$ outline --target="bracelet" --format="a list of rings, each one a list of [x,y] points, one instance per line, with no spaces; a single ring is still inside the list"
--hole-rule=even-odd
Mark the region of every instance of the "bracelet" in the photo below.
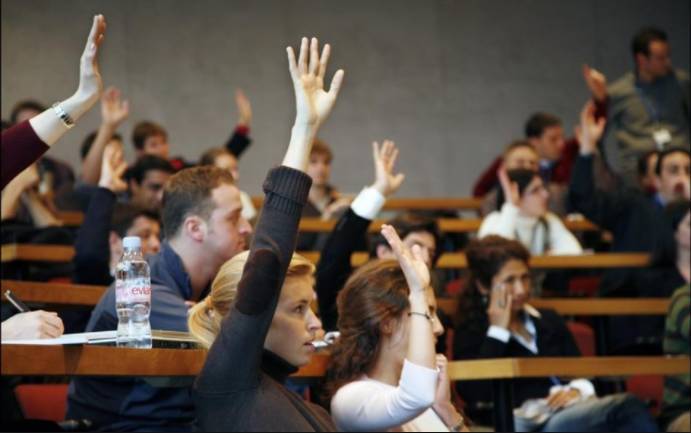
[[[74,127],[75,123],[71,116],[66,112],[60,104],[60,102],[57,102],[52,105],[52,107],[55,113],[62,121],[65,126],[69,129]]]
[[[408,316],[412,316],[415,315],[424,317],[428,320],[430,321],[432,320],[431,316],[427,313],[414,312],[410,312],[409,311]]]

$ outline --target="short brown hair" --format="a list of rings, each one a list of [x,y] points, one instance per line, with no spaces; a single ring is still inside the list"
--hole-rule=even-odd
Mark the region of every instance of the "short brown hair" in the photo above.
[[[537,151],[533,145],[529,141],[525,140],[515,140],[508,144],[505,149],[502,156],[506,157],[510,153],[515,150],[519,148],[528,148],[537,154]]]
[[[160,125],[150,121],[142,121],[137,124],[133,130],[132,139],[135,149],[139,150],[143,150],[146,139],[152,136],[160,135],[165,137],[167,140],[167,131]]]
[[[331,149],[329,145],[325,142],[318,138],[314,138],[313,145],[310,153],[310,157],[314,155],[322,155],[326,157],[328,163],[331,163],[333,159],[333,154]]]
[[[163,202],[162,219],[164,236],[169,239],[177,234],[186,217],[193,214],[208,220],[214,207],[211,196],[212,190],[223,184],[235,185],[234,179],[229,172],[213,166],[202,166],[182,170],[170,178],[166,184],[163,195]]]
[[[200,166],[210,165],[214,165],[217,158],[222,155],[227,155],[235,157],[231,152],[224,148],[212,148],[204,153],[201,157],[199,163]]]

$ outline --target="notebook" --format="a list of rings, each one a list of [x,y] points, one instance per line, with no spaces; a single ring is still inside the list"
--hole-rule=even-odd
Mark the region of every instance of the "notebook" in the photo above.
[[[65,334],[58,338],[46,339],[3,339],[1,344],[46,345],[68,345],[83,344],[116,345],[116,331],[89,332],[83,333]],[[156,330],[152,330],[152,344],[154,348],[197,348],[198,344],[197,340],[187,332]]]

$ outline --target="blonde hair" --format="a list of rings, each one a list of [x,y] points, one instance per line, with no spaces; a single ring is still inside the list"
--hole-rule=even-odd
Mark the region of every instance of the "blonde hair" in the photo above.
[[[236,298],[238,285],[240,281],[249,255],[249,250],[235,256],[224,264],[220,269],[211,286],[210,294],[191,308],[188,318],[188,328],[191,335],[196,338],[204,348],[210,348],[219,332],[223,318],[228,314]],[[316,268],[309,260],[297,254],[293,254],[286,276],[286,280],[290,278],[312,277]]]

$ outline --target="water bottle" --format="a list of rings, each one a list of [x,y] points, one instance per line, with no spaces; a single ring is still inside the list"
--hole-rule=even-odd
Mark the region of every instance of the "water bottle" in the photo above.
[[[143,257],[140,237],[124,237],[123,241],[124,253],[116,268],[115,278],[116,300],[116,308],[118,317],[117,340],[117,347],[144,348],[152,348],[151,328],[149,320],[151,301],[150,267]]]

